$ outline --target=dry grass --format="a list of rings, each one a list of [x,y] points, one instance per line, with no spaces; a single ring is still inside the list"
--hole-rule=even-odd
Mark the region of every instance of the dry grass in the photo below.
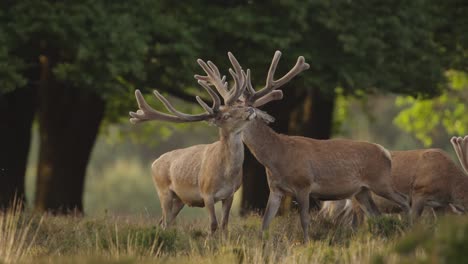
[[[410,263],[416,261],[421,263],[445,261],[447,263],[464,256],[468,246],[468,219],[464,217],[443,219],[436,225],[428,220],[415,228],[411,228],[396,217],[384,217],[371,220],[357,230],[314,217],[311,226],[311,241],[308,245],[301,242],[301,233],[297,213],[276,218],[267,234],[261,235],[259,231],[261,219],[256,215],[245,218],[233,217],[229,232],[219,232],[214,235],[208,233],[208,219],[196,220],[182,218],[170,229],[162,230],[155,226],[156,219],[146,216],[82,218],[49,216],[40,217],[22,213],[17,208],[0,216],[0,263],[20,262],[25,263],[212,263]]]
[[[42,221],[41,217],[38,222],[37,219],[28,217],[22,213],[22,204],[20,203],[14,202],[12,207],[5,212],[0,212],[0,263],[17,263],[27,256],[28,256],[34,243],[36,232]],[[33,227],[33,223],[37,225],[37,227]]]
[[[354,232],[348,228],[335,225],[322,219],[314,219],[311,230],[312,242],[306,245],[302,244],[300,228],[296,214],[276,218],[271,227],[269,233],[263,236],[259,233],[260,225],[260,216],[252,216],[245,218],[233,217],[229,232],[219,232],[214,235],[208,233],[207,220],[189,220],[179,219],[175,226],[167,230],[162,230],[155,226],[157,220],[147,216],[84,218],[45,216],[41,218],[21,214],[18,210],[8,212],[2,216],[2,229],[0,262],[53,263],[190,263],[198,262],[209,263],[369,263],[378,255],[386,255],[395,243],[402,231],[395,229],[392,234],[375,232],[371,228],[365,227]]]

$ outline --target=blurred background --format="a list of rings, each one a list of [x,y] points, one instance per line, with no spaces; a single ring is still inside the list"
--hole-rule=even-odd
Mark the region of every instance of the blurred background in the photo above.
[[[283,51],[277,75],[284,74],[301,54],[312,67],[283,88],[285,99],[269,104],[264,110],[277,118],[272,126],[277,132],[323,139],[339,137],[377,142],[391,150],[439,147],[453,155],[449,141],[450,137],[468,134],[467,102],[468,98],[468,3],[456,0],[372,1],[327,1],[323,0],[243,1],[230,0],[204,1],[83,1],[5,1],[0,4],[0,207],[7,207],[15,196],[25,200],[31,209],[59,213],[82,212],[88,215],[160,214],[159,202],[151,179],[150,165],[161,154],[174,149],[217,140],[217,129],[204,123],[178,125],[159,122],[130,125],[127,112],[137,110],[133,91],[140,88],[154,108],[163,109],[151,96],[153,88],[170,97],[179,109],[193,113],[202,112],[195,100],[196,95],[207,97],[192,76],[202,72],[196,63],[197,58],[212,60],[225,75],[228,69],[227,51],[233,52],[243,67],[252,69],[253,83],[258,89],[264,85],[268,68],[275,50]],[[267,202],[268,190],[263,167],[246,151],[243,188],[237,194],[234,213],[242,215],[263,210]],[[203,209],[185,208],[181,214],[192,217],[204,215]]]

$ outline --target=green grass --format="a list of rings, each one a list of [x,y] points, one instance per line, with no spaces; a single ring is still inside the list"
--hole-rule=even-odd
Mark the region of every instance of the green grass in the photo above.
[[[440,220],[437,224],[427,218],[415,227],[410,228],[405,222],[394,216],[386,216],[373,219],[355,230],[342,225],[337,225],[325,219],[320,219],[313,216],[310,229],[311,243],[303,244],[297,213],[276,217],[271,225],[268,233],[261,235],[260,230],[261,217],[254,215],[245,218],[233,217],[228,232],[218,232],[211,236],[208,231],[208,219],[179,218],[171,228],[163,230],[156,226],[157,218],[146,215],[134,215],[126,217],[114,217],[110,216],[77,218],[45,215],[41,216],[13,211],[0,215],[0,223],[7,223],[0,226],[0,263],[194,263],[396,263],[429,263],[442,262],[451,263],[455,260],[463,260],[468,249],[468,217],[451,217]]]

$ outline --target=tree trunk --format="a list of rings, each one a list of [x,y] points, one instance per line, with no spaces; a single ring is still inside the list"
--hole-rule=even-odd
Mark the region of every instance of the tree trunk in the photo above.
[[[32,86],[24,88],[20,88],[8,94],[0,95],[0,156],[0,209],[8,208],[15,199],[15,195],[17,202],[25,202],[25,192],[24,188],[26,168],[30,144],[31,134],[31,127],[33,120],[36,107],[36,89]]]
[[[35,205],[37,210],[61,214],[74,213],[83,213],[82,199],[86,169],[95,140],[104,114],[105,104],[101,98],[94,94],[75,87],[65,85],[54,81],[53,76],[44,76],[39,97],[40,148],[38,168],[38,177],[36,185],[36,196]]]
[[[304,106],[302,127],[301,130],[302,131],[301,135],[317,139],[328,139],[332,136],[333,122],[333,118],[335,103],[335,93],[332,92],[325,94],[319,89],[312,89],[309,93],[305,102]]]
[[[297,83],[289,88],[283,88],[284,98],[281,102],[272,102],[264,109],[277,119],[271,126],[276,132],[293,135],[301,135],[313,138],[322,139],[330,138],[332,130],[335,95],[332,93],[326,95],[318,89],[308,90],[297,88]],[[245,157],[241,207],[241,215],[245,215],[252,211],[262,213],[265,209],[269,193],[264,167],[256,161],[252,154],[248,153]],[[311,210],[316,210],[321,206],[314,200],[310,201]],[[280,211],[284,211],[289,209],[289,199],[283,205]]]

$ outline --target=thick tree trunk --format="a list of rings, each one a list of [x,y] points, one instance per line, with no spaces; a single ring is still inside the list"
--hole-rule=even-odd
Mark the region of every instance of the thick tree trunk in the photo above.
[[[332,130],[335,97],[333,93],[324,94],[318,89],[307,90],[298,88],[291,85],[291,88],[282,89],[285,93],[283,101],[270,103],[264,110],[276,118],[276,120],[271,126],[276,132],[281,133],[295,135],[301,135],[313,138],[322,139],[330,138]],[[245,157],[241,209],[241,215],[245,215],[252,211],[262,213],[266,206],[269,193],[264,167],[256,161],[249,152]],[[318,209],[320,205],[315,201],[311,200],[311,210]],[[290,202],[284,202],[280,211],[288,210]]]
[[[36,89],[32,87],[20,88],[8,94],[0,95],[0,190],[0,209],[4,209],[10,206],[16,197],[16,201],[21,202],[25,202],[25,193],[24,189],[25,175],[31,136],[31,127],[33,120],[36,107]]]
[[[35,205],[37,210],[62,214],[83,212],[82,199],[86,169],[95,140],[104,114],[105,104],[101,98],[94,94],[75,87],[68,86],[54,81],[52,76],[43,78],[39,99],[40,147],[38,169],[38,177],[36,185],[36,196]]]

